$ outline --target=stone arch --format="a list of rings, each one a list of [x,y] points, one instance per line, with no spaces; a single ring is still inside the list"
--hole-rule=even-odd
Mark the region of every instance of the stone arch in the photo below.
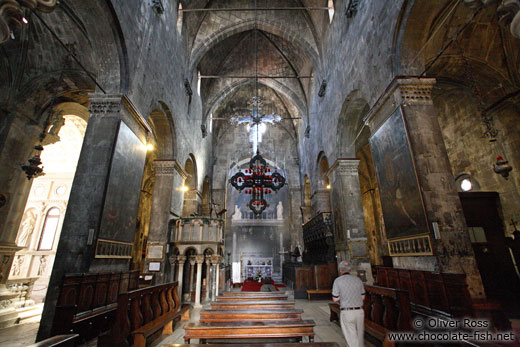
[[[172,124],[170,120],[163,111],[159,109],[154,109],[150,114],[147,120],[149,124],[152,129],[153,138],[155,143],[154,145],[155,149],[155,156],[159,159],[169,159],[174,157],[174,152],[172,140],[173,140],[172,128]]]
[[[255,20],[248,20],[229,26],[222,28],[194,46],[191,52],[189,74],[192,75],[203,56],[213,47],[227,38],[238,33],[255,29],[255,28],[281,37],[288,41],[293,42],[300,50],[306,54],[307,58],[311,61],[315,71],[321,72],[321,61],[317,49],[310,43],[298,32],[279,21],[263,18]]]
[[[258,78],[259,83],[276,91],[289,99],[294,105],[296,107],[302,118],[308,119],[308,114],[306,105],[296,93],[278,81],[271,79],[266,79]],[[208,115],[215,111],[216,107],[237,89],[255,82],[251,79],[242,79],[230,85],[225,89],[221,91],[218,95],[206,103],[206,110],[204,114],[202,123],[204,124]]]
[[[200,198],[198,188],[197,167],[194,155],[190,153],[188,158],[185,163],[184,169],[188,176],[184,183],[184,191],[183,216],[189,216],[193,214],[200,214]]]
[[[211,206],[211,189],[210,185],[211,185],[209,176],[205,176],[202,187],[202,197],[201,201],[202,207],[202,215],[205,216],[210,216]]]
[[[351,158],[355,157],[356,149],[367,143],[370,133],[370,129],[365,124],[363,119],[369,109],[369,106],[366,100],[359,90],[355,90],[348,95],[345,100],[342,107],[337,124],[336,147],[336,158]]]

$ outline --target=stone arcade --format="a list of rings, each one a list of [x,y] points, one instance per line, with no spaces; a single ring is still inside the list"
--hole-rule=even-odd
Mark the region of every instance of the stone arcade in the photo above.
[[[98,323],[104,319],[120,325],[121,305],[134,305],[136,289],[155,306],[130,334],[139,341],[150,341],[156,331],[171,333],[170,323],[204,309],[240,287],[270,277],[296,299],[296,306],[317,298],[327,310],[338,261],[349,260],[368,290],[365,305],[367,333],[383,342],[388,332],[409,326],[406,320],[395,326],[385,325],[394,307],[386,306],[384,319],[377,321],[377,312],[394,299],[412,315],[493,317],[493,330],[520,329],[520,0],[145,0],[0,0],[0,329],[0,337],[27,321],[39,328],[31,343],[73,330],[79,341],[115,341],[112,327]],[[270,168],[285,177],[285,187],[266,197],[266,208],[257,216],[247,206],[250,196],[234,189],[228,179],[247,168],[257,149]],[[312,327],[303,334],[327,342],[321,329],[338,329],[334,324]],[[27,161],[41,158],[44,176]],[[93,330],[84,331],[80,317],[85,313]],[[57,324],[68,314],[70,329]],[[340,310],[331,304],[330,319]],[[182,336],[168,342],[182,343]]]

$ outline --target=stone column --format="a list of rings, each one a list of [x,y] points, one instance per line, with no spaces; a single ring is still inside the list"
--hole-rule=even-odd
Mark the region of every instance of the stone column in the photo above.
[[[90,103],[89,110],[91,114],[85,133],[82,147],[69,200],[47,293],[39,331],[37,337],[38,341],[49,337],[61,282],[65,273],[108,272],[129,271],[129,259],[111,259],[95,258],[94,256],[104,203],[104,195],[107,184],[113,151],[118,133],[119,123],[122,119],[133,132],[145,144],[147,131],[137,119],[139,113],[125,95],[90,94]],[[144,166],[135,167],[136,172],[144,170]],[[134,192],[138,198],[140,191],[140,187]],[[135,240],[120,240],[132,243]]]
[[[319,211],[320,212],[331,212],[330,195],[330,190],[325,187],[322,186],[322,184],[318,184],[320,185],[313,195],[311,199],[312,203],[312,210],[315,212]]]
[[[393,80],[386,92],[369,112],[365,119],[370,126],[373,135],[398,106],[402,107],[410,141],[411,150],[414,157],[417,177],[421,187],[429,228],[424,232],[430,235],[433,251],[433,256],[405,256],[393,257],[394,266],[401,268],[432,270],[443,272],[465,274],[472,298],[484,298],[484,290],[470,241],[461,205],[450,166],[440,127],[437,118],[437,112],[433,105],[431,92],[436,80],[431,78],[401,77]],[[432,223],[437,223],[439,228],[438,239],[433,231]]]
[[[175,256],[170,256],[168,260],[169,260],[170,268],[169,281],[171,282],[175,281],[175,267],[177,259],[177,257]]]
[[[183,276],[184,264],[186,260],[187,257],[182,255],[179,255],[178,257],[177,255],[178,273],[177,271],[178,277],[178,283],[179,297],[182,302],[183,299],[182,295],[183,281]]]
[[[209,255],[205,257],[206,269],[206,287],[205,300],[208,301],[209,301],[210,297],[210,287],[211,289],[210,283],[212,282],[211,279],[210,273],[211,261],[211,256]]]
[[[355,270],[362,270],[369,271],[370,267],[370,263],[367,246],[367,236],[365,226],[361,192],[358,173],[359,159],[338,158],[327,173],[331,180],[332,209],[334,220],[336,252],[343,251],[347,254],[347,258],[352,264],[357,265]],[[372,277],[368,272],[366,279],[373,284]]]
[[[222,258],[220,256],[216,256],[218,257],[218,262],[216,265],[216,280],[215,282],[216,284],[215,296],[216,298],[219,294],[219,290],[220,272],[220,263],[222,262]]]
[[[190,275],[189,277],[190,279],[188,291],[189,291],[189,301],[191,301],[191,294],[193,287],[194,278],[195,272],[195,266],[194,268],[196,261],[195,256],[190,256],[189,262],[190,264]]]
[[[211,295],[213,300],[216,300],[216,296],[218,295],[218,272],[219,268],[220,258],[218,255],[212,255],[211,258],[211,263],[213,267],[212,289],[212,291]]]
[[[155,181],[153,190],[149,229],[148,238],[148,242],[154,242],[154,245],[162,244],[163,247],[166,247],[168,240],[168,231],[169,213],[171,205],[172,193],[175,169],[176,165],[176,160],[157,160],[153,162]],[[166,267],[162,263],[161,268],[163,271],[156,273],[155,280],[156,284],[164,283],[166,275],[165,271]],[[148,268],[148,261],[146,261],[145,268]]]
[[[194,307],[201,307],[200,301],[201,297],[202,267],[203,262],[204,264],[204,255],[198,255],[194,258],[196,258],[197,268],[196,289],[195,298],[195,302]]]

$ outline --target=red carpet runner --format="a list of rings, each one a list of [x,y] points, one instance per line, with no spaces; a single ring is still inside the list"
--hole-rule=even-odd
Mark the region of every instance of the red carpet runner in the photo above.
[[[246,280],[243,284],[241,291],[260,291],[261,287],[264,283],[265,282],[249,281]],[[274,285],[277,289],[280,288],[287,287],[285,286],[286,285],[273,283]]]

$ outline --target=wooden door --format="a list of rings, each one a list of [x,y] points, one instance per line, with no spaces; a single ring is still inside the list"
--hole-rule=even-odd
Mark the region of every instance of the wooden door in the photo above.
[[[494,192],[467,192],[459,193],[473,248],[486,293],[487,299],[495,299],[501,302],[503,308],[518,309],[518,302],[515,297],[520,291],[520,282],[515,270],[510,254],[507,248],[500,208],[499,195]]]

